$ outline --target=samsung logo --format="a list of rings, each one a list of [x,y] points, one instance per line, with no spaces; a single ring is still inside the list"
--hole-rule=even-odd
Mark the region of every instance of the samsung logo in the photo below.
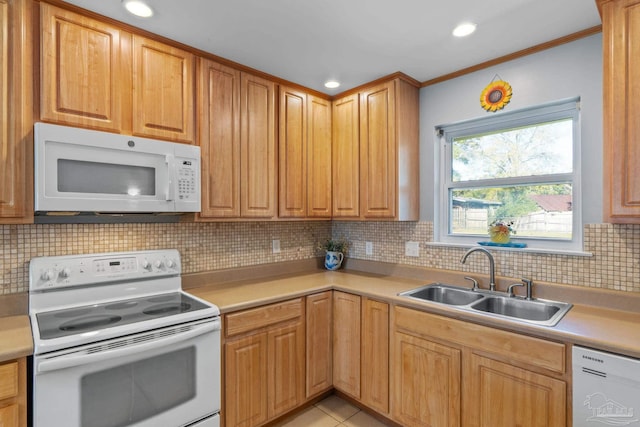
[[[599,363],[603,363],[605,362],[601,359],[590,356],[585,355],[581,355],[582,359],[584,359]]]

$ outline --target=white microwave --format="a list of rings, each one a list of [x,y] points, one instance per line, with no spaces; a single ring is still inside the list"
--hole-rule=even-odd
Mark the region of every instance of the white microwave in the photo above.
[[[201,207],[200,178],[200,147],[130,136],[36,122],[34,129],[34,201],[36,213],[51,212],[151,213],[168,213],[199,212]]]

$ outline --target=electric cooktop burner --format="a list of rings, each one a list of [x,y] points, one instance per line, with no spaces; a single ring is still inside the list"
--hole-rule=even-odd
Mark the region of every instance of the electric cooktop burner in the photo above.
[[[207,305],[180,292],[165,294],[92,305],[53,311],[37,313],[38,326],[41,339],[50,339],[102,329],[134,323],[208,308]]]

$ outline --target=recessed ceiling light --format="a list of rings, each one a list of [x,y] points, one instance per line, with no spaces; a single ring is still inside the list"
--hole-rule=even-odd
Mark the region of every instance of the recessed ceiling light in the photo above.
[[[147,4],[140,0],[123,0],[123,4],[127,11],[136,16],[146,18],[153,16],[153,10]]]
[[[469,35],[473,33],[476,29],[476,24],[468,22],[464,23],[462,23],[457,26],[453,31],[453,35],[457,37],[464,37]]]
[[[338,88],[340,85],[339,81],[331,80],[326,82],[325,82],[324,86],[327,88],[332,89]]]

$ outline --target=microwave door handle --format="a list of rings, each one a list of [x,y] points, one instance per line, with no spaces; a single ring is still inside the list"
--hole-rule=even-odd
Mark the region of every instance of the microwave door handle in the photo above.
[[[220,329],[220,319],[195,326],[192,330],[180,333],[164,338],[151,340],[144,343],[122,347],[112,350],[103,351],[86,355],[68,356],[62,356],[56,357],[50,360],[44,360],[37,363],[36,369],[38,373],[49,372],[74,367],[91,363],[97,363],[114,358],[127,356],[145,352],[179,343],[206,333],[212,332]]]
[[[174,180],[178,180],[178,176],[174,176],[175,168],[175,157],[171,154],[167,154],[165,157],[165,161],[167,165],[168,174],[167,175],[167,184],[168,188],[167,188],[165,200],[168,201],[173,201],[175,198],[175,184]]]

